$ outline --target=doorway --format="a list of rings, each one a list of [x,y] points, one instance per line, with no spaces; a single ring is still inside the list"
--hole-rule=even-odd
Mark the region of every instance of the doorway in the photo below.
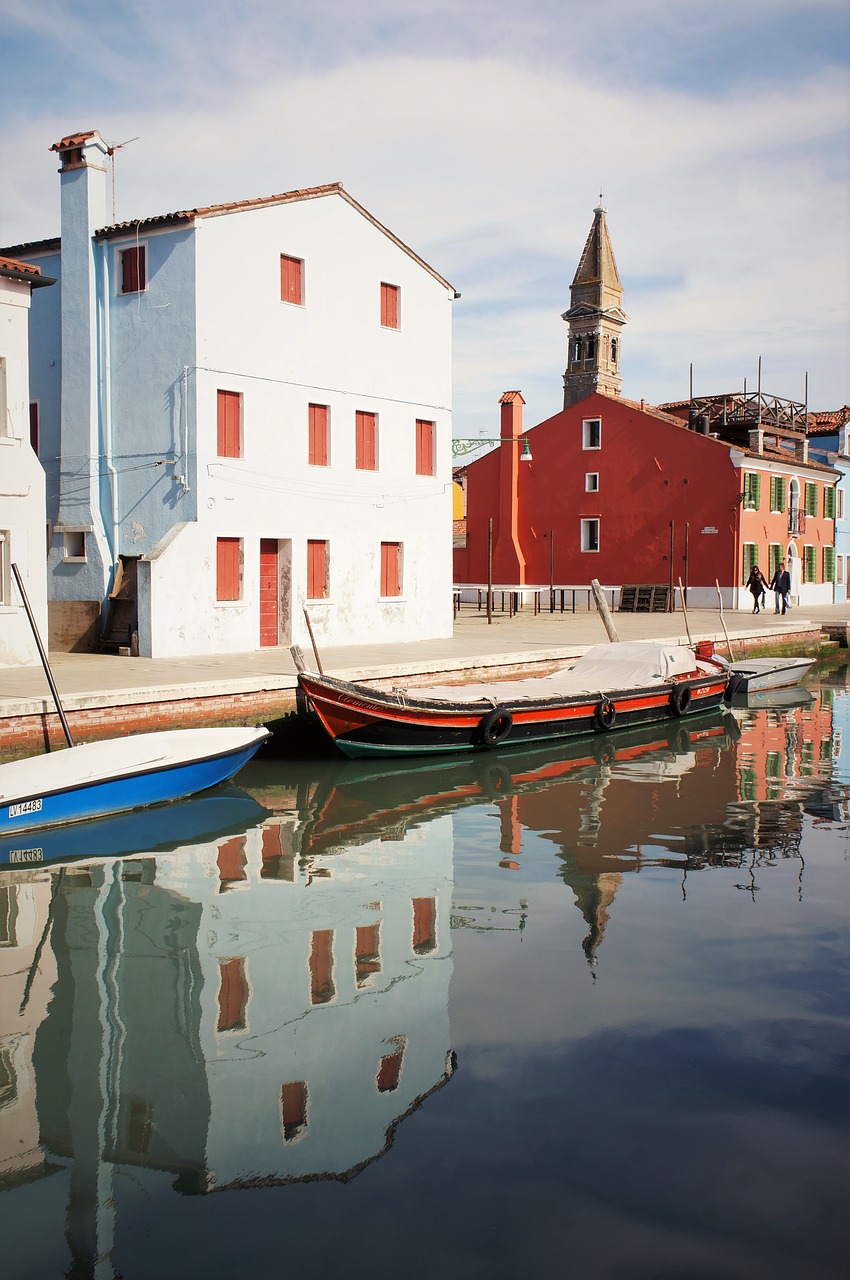
[[[291,542],[270,538],[260,538],[259,559],[259,647],[275,647],[290,643],[290,613],[289,603],[291,575]]]

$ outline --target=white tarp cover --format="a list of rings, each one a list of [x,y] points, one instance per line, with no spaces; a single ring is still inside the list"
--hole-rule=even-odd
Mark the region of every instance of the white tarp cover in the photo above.
[[[699,674],[693,651],[686,647],[647,641],[634,641],[594,646],[568,669],[543,677],[452,686],[441,686],[405,691],[405,699],[432,699],[460,703],[487,701],[500,704],[526,700],[639,688],[670,682],[674,676]]]

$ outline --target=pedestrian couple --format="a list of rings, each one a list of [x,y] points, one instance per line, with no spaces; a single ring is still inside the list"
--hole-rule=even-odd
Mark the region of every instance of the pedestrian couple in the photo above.
[[[781,613],[785,614],[789,607],[789,598],[791,586],[790,574],[781,560],[769,585],[758,565],[754,565],[745,584],[751,593],[754,601],[753,613],[757,615],[765,604],[767,590],[772,590],[775,595],[775,613],[779,614],[781,605]]]

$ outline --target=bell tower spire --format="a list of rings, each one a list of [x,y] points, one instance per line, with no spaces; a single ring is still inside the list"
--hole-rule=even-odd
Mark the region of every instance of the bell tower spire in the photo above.
[[[600,202],[594,211],[594,219],[571,286],[570,308],[561,317],[569,324],[567,367],[564,376],[564,409],[568,408],[597,391],[616,396],[620,394],[620,333],[628,318],[621,306],[623,290],[613,253],[600,192]]]

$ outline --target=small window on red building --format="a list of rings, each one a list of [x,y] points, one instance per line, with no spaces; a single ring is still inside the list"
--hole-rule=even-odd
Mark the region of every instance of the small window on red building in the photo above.
[[[242,395],[231,391],[217,390],[217,456],[222,457],[238,458],[242,456]]]
[[[241,538],[226,537],[216,539],[216,600],[221,601],[233,601],[241,599],[241,580],[242,542]]]
[[[371,412],[356,411],[355,465],[357,469],[368,470],[377,470],[377,415]]]
[[[307,597],[313,600],[327,598],[329,593],[328,554],[328,542],[323,540],[308,540],[307,547],[308,556],[307,561]]]
[[[139,245],[120,251],[121,269],[121,294],[140,292],[146,290],[146,245]]]
[[[435,422],[424,420],[416,420],[416,475],[432,476],[435,474],[435,452],[434,448],[435,436]]]
[[[380,596],[385,597],[397,597],[401,595],[401,575],[402,567],[401,544],[394,542],[381,542],[381,565]]]
[[[400,288],[391,284],[381,282],[381,293],[380,299],[381,305],[381,326],[396,329],[400,328]]]
[[[327,466],[329,458],[329,406],[311,403],[308,407],[308,464],[316,466]]]
[[[281,300],[292,304],[303,305],[304,299],[303,291],[304,273],[303,269],[304,265],[303,260],[285,255],[280,255],[280,278]]]

